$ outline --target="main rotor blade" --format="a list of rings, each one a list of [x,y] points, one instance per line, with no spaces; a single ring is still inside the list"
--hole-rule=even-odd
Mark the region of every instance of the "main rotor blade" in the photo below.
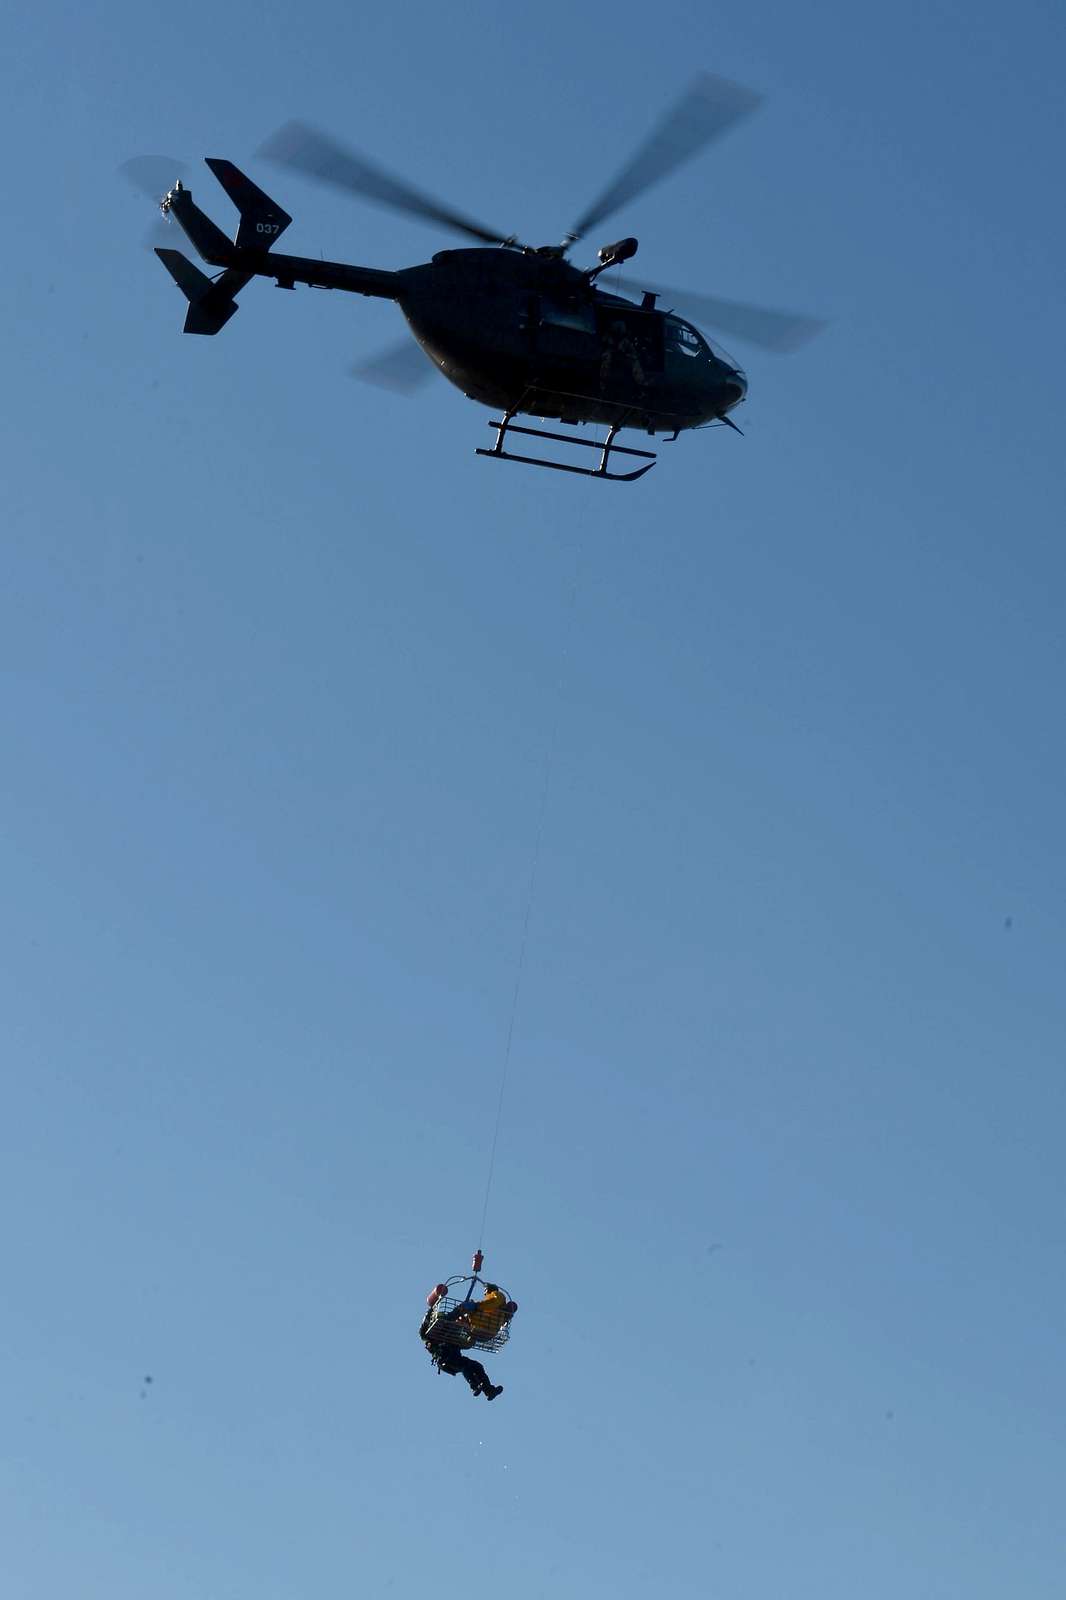
[[[386,347],[370,358],[351,367],[352,375],[377,387],[407,396],[412,395],[434,376],[435,366],[414,339],[409,336],[401,341]]]
[[[511,239],[453,210],[383,170],[311,126],[295,120],[287,123],[265,141],[258,152],[268,159],[343,190],[491,244],[511,243]]]
[[[827,326],[826,321],[807,315],[766,308],[691,291],[660,287],[631,279],[620,279],[618,288],[622,294],[637,295],[646,289],[656,293],[662,310],[674,309],[700,323],[747,342],[780,353],[793,351],[813,338]]]
[[[703,73],[667,113],[624,168],[578,220],[567,239],[573,243],[636,196],[656,184],[760,105],[762,96],[730,80]]]

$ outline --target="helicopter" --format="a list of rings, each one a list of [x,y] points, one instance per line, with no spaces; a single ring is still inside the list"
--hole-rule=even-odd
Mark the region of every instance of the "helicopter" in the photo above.
[[[293,218],[232,162],[211,156],[204,160],[240,215],[232,242],[195,203],[179,178],[158,203],[166,219],[176,221],[203,260],[221,271],[209,277],[177,250],[157,246],[156,254],[188,302],[184,332],[216,335],[238,309],[236,295],[255,277],[272,278],[280,289],[294,290],[297,284],[396,301],[415,339],[365,365],[363,375],[388,387],[408,388],[433,365],[469,398],[499,410],[495,442],[477,455],[612,481],[637,481],[655,465],[655,452],[615,443],[622,428],[677,440],[682,432],[717,425],[740,431],[730,414],[745,400],[749,383],[743,370],[672,306],[684,302],[718,329],[772,349],[794,349],[823,325],[815,318],[662,289],[638,289],[639,301],[602,288],[600,277],[635,256],[639,241],[630,236],[600,247],[591,267],[575,266],[568,254],[589,232],[734,126],[760,103],[760,95],[728,80],[705,74],[693,83],[559,243],[531,247],[436,200],[306,123],[289,121],[262,146],[259,155],[286,169],[474,239],[477,246],[440,250],[426,263],[393,271],[279,253],[274,247]],[[513,450],[513,435],[599,450],[594,468]],[[517,424],[516,416],[558,421],[567,430],[590,424],[608,428],[604,440]],[[639,462],[627,470],[613,470],[616,456]],[[138,161],[125,164],[136,182]]]

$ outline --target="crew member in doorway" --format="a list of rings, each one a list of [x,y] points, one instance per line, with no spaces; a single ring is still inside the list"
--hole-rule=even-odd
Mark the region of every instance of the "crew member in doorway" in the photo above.
[[[611,324],[604,337],[600,369],[600,389],[604,389],[612,375],[625,381],[630,377],[640,389],[644,386],[645,376],[637,345],[623,319],[617,318]]]

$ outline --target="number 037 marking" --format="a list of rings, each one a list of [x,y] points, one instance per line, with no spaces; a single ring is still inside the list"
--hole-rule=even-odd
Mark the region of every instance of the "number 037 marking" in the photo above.
[[[276,235],[280,230],[280,225],[266,222],[260,222],[256,224],[256,231],[260,234]]]

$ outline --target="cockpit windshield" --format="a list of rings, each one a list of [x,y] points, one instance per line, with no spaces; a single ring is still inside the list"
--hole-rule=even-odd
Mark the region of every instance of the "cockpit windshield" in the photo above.
[[[672,358],[675,370],[684,362],[690,361],[695,365],[701,363],[717,363],[744,377],[743,371],[738,362],[720,345],[699,332],[696,328],[674,315],[667,315],[664,325],[665,348],[667,355]]]
[[[665,329],[665,345],[667,353],[676,354],[694,360],[708,360],[710,353],[707,344],[693,327],[677,318],[671,316],[666,318]]]

